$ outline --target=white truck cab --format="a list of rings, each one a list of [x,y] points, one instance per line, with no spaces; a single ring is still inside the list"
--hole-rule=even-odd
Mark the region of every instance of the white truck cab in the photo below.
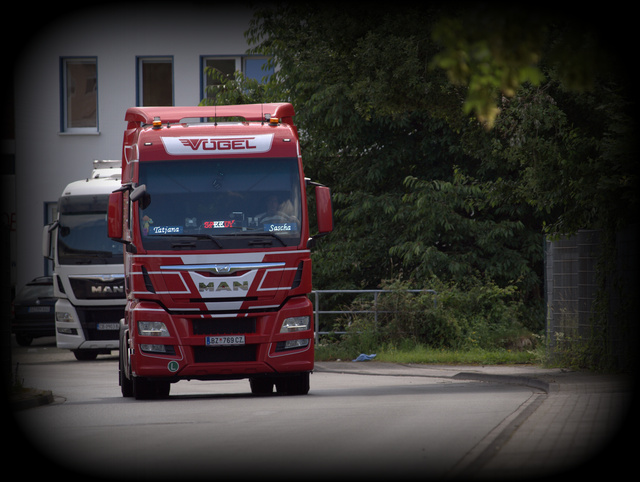
[[[58,203],[58,217],[55,222],[43,228],[43,255],[53,261],[54,294],[58,298],[55,307],[56,341],[58,348],[70,349],[78,360],[94,360],[98,354],[109,354],[112,349],[118,349],[119,320],[123,317],[125,301],[124,276],[122,245],[109,239],[107,235],[107,215],[109,194],[121,185],[121,161],[113,161],[93,161],[93,170],[89,178],[71,182],[64,189]]]

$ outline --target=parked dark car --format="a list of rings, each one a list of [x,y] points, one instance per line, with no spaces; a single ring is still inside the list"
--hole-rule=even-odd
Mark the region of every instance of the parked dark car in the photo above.
[[[12,333],[16,335],[16,340],[20,346],[29,346],[35,337],[55,336],[55,306],[56,299],[53,293],[53,282],[52,277],[46,276],[33,279],[22,288],[14,300],[13,305]]]

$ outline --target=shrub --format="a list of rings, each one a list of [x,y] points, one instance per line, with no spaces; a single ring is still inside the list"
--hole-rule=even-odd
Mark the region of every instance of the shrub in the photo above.
[[[516,288],[512,286],[501,288],[491,282],[482,283],[472,279],[464,287],[457,284],[444,284],[435,279],[431,288],[436,290],[436,295],[427,292],[413,293],[406,291],[413,288],[407,281],[395,280],[384,283],[383,288],[392,292],[379,295],[377,306],[377,317],[372,314],[353,314],[339,320],[338,325],[346,328],[347,333],[338,341],[350,353],[376,352],[376,348],[389,344],[396,345],[406,340],[432,348],[470,349],[475,348],[487,349],[504,348],[508,349],[531,348],[534,339],[523,326],[519,319],[522,307],[516,296]],[[358,299],[350,305],[354,312],[374,309],[374,302],[370,299]]]

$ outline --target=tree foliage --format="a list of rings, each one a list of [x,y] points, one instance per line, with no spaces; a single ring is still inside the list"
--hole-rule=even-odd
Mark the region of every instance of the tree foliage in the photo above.
[[[625,94],[612,77],[599,78],[601,50],[587,31],[550,16],[507,10],[500,13],[482,8],[448,9],[430,3],[395,9],[373,6],[341,5],[339,15],[326,5],[287,3],[258,9],[247,35],[255,53],[269,56],[277,72],[264,87],[248,85],[240,76],[222,83],[214,102],[223,103],[254,101],[288,101],[294,104],[307,176],[331,186],[334,197],[335,233],[314,252],[314,282],[317,288],[373,288],[386,279],[403,277],[418,287],[426,287],[435,278],[457,284],[487,278],[508,291],[524,306],[541,307],[543,233],[570,233],[581,227],[626,223],[637,206],[637,179],[631,166],[633,145],[628,141],[631,128]],[[539,329],[542,325],[541,312],[524,322]],[[621,197],[627,202],[623,213],[615,208]]]

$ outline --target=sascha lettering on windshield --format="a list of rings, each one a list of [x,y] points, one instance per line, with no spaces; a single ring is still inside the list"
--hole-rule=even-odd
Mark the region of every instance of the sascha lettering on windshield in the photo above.
[[[264,231],[271,232],[280,232],[297,231],[297,223],[283,223],[281,224],[264,224]]]

